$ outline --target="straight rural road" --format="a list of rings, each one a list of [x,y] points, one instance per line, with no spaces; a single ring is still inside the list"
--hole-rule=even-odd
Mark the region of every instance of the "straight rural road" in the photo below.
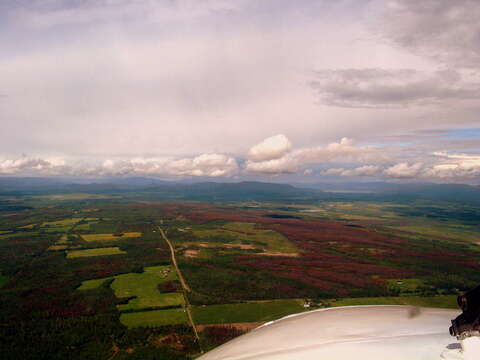
[[[177,263],[173,246],[172,245],[162,228],[158,227],[159,230],[163,238],[167,243],[170,249],[172,261],[177,272],[179,279],[180,282],[182,286],[185,291],[191,292],[191,290],[187,283],[186,283],[180,270]]]
[[[191,312],[191,306],[188,300],[187,293],[192,291],[185,281],[176,261],[175,252],[173,246],[166,235],[162,228],[158,227],[159,230],[163,238],[167,243],[170,249],[172,261],[178,275],[179,280],[182,286],[184,292],[185,304],[186,304],[185,309],[190,323],[192,327],[201,351],[203,354],[203,350],[200,343],[200,339]]]

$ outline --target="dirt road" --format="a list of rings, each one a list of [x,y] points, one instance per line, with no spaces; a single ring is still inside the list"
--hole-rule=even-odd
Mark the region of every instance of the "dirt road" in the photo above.
[[[193,329],[195,336],[200,347],[201,352],[203,353],[200,343],[200,339],[197,330],[197,328],[194,322],[193,317],[191,313],[191,306],[188,300],[187,293],[192,291],[185,281],[176,261],[175,252],[173,246],[166,235],[162,228],[158,227],[159,230],[163,238],[167,243],[170,249],[172,262],[176,270],[178,277],[183,289],[185,301],[185,309],[190,323]]]

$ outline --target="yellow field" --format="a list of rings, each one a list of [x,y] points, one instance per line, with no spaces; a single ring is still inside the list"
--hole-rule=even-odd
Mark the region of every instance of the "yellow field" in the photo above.
[[[51,246],[46,250],[53,251],[65,250],[68,249],[68,246],[66,245],[53,245]]]
[[[139,232],[129,232],[127,233],[123,233],[123,235],[121,236],[116,236],[113,234],[84,234],[80,236],[87,242],[102,241],[116,241],[121,239],[141,237],[142,234]]]
[[[90,256],[105,256],[122,254],[126,254],[126,252],[122,250],[117,247],[110,247],[108,248],[97,248],[93,249],[77,250],[67,251],[67,258],[92,257]]]
[[[49,222],[45,222],[41,225],[44,226],[66,226],[73,225],[83,219],[80,218],[69,218],[71,219],[67,219]]]

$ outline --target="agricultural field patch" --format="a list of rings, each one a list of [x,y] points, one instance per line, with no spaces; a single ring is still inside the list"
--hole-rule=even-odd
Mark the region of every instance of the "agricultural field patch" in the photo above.
[[[335,301],[330,301],[326,300],[329,306],[335,307],[342,306],[371,305],[407,305],[423,307],[449,308],[454,309],[458,309],[457,296],[453,295],[439,295],[435,296],[411,296],[389,297],[379,297],[351,298],[339,299]]]
[[[69,250],[67,251],[67,255],[66,257],[70,259],[74,258],[87,257],[100,256],[104,256],[117,255],[126,254],[126,252],[117,247],[108,247],[104,248],[85,249],[81,250]]]
[[[80,291],[87,290],[91,290],[99,288],[99,287],[107,281],[111,280],[114,278],[112,277],[106,277],[108,278],[95,279],[83,281],[81,285],[77,290],[82,290]]]
[[[176,273],[171,266],[156,266],[145,268],[143,273],[131,273],[119,275],[112,277],[83,281],[78,290],[89,290],[97,288],[103,284],[107,280],[114,279],[110,286],[114,291],[116,297],[120,299],[129,299],[127,303],[118,305],[117,308],[121,311],[130,311],[155,308],[184,306],[185,301],[182,293],[176,292],[160,292],[158,286],[159,284],[171,281],[178,280]]]
[[[82,220],[82,218],[72,218],[68,219],[65,219],[56,221],[44,222],[43,222],[41,226],[44,227],[60,227],[71,226],[78,222]]]
[[[461,226],[457,224],[447,225],[449,224],[440,224],[432,223],[432,221],[426,220],[422,222],[415,222],[403,225],[396,225],[385,227],[391,230],[404,232],[442,239],[448,238],[454,240],[463,241],[467,241],[475,243],[480,242],[480,234],[477,228],[470,226]]]
[[[163,326],[167,325],[182,324],[188,324],[188,319],[184,309],[182,308],[177,309],[156,310],[141,312],[136,312],[124,313],[120,314],[120,322],[129,328],[142,327]]]
[[[193,316],[196,324],[223,324],[249,322],[263,322],[275,320],[290,314],[302,312],[308,310],[303,306],[304,300],[279,300],[273,301],[251,302],[246,303],[197,306],[193,307]]]
[[[103,241],[107,242],[112,241],[117,241],[121,239],[132,238],[136,238],[141,237],[142,233],[138,232],[125,232],[127,233],[111,234],[82,234],[81,236],[84,240],[88,242]]]
[[[229,222],[220,227],[213,227],[210,229],[194,229],[192,234],[201,239],[213,243],[219,243],[223,246],[241,248],[246,246],[250,249],[258,249],[278,253],[297,253],[298,249],[283,235],[277,231],[265,229],[259,229],[255,223]]]
[[[65,245],[53,245],[47,248],[49,249],[46,250],[52,251],[56,251],[65,250],[69,248],[69,246]]]
[[[60,239],[55,243],[59,245],[64,244],[68,244],[69,240],[69,236],[67,234],[63,234],[60,238]]]
[[[133,273],[116,276],[111,286],[115,293],[116,297],[123,298],[135,297],[126,304],[122,304],[117,306],[120,311],[145,309],[146,308],[152,308],[176,306],[183,306],[185,302],[182,293],[159,293],[158,284],[162,282],[177,280],[177,276],[174,270],[169,266],[157,266],[155,267],[146,267],[143,273]]]
[[[412,279],[388,279],[388,287],[396,292],[401,296],[416,295],[421,295],[426,292],[432,292],[435,290],[433,286],[426,284],[424,280],[420,279],[410,278]]]

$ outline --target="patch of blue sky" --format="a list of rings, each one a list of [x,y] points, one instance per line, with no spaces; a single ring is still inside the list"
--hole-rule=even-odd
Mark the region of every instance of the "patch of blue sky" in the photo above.
[[[442,138],[446,140],[453,140],[474,139],[480,139],[480,128],[469,128],[467,129],[454,129],[447,132]]]

